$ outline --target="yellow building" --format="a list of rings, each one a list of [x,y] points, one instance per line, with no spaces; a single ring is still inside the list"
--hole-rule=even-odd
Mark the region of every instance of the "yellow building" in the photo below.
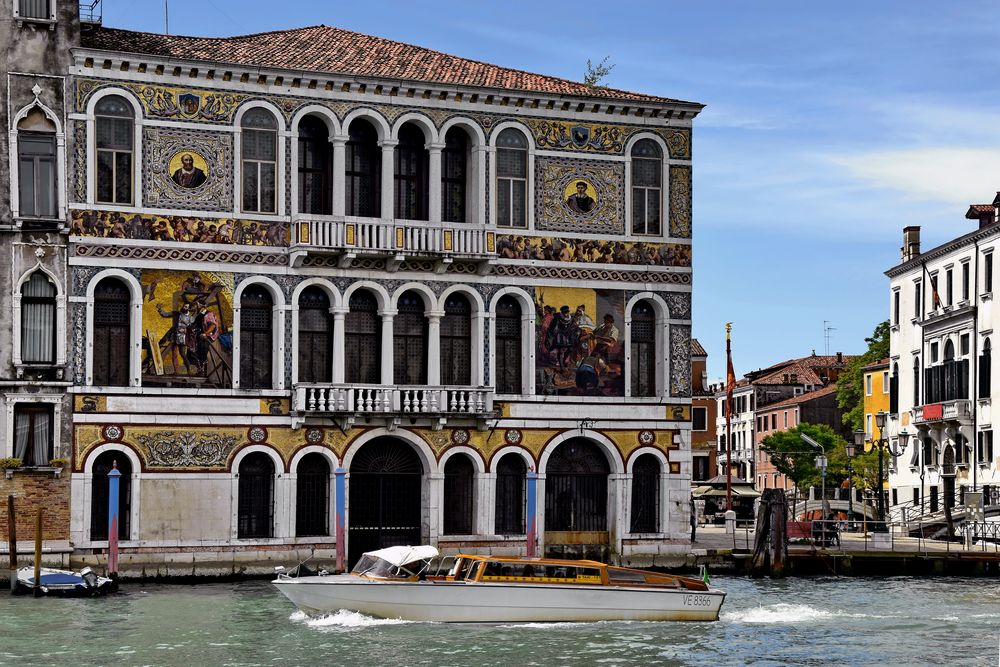
[[[877,430],[875,415],[880,412],[890,413],[890,383],[889,362],[887,358],[862,368],[864,379],[864,413],[865,451],[870,450],[873,437],[882,437],[881,433],[874,434],[872,430]]]

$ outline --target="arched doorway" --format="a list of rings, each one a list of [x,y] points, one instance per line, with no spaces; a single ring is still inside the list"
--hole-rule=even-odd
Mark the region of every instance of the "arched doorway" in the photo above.
[[[549,458],[546,469],[545,492],[545,531],[550,532],[603,532],[608,530],[608,477],[610,470],[607,458],[598,445],[583,438],[573,438],[557,446]]]
[[[416,452],[408,443],[394,438],[385,437],[376,439],[362,446],[355,455],[350,467],[350,479],[348,529],[348,565],[353,566],[364,552],[391,546],[420,544],[422,537],[421,525],[422,513],[421,490],[423,467]]]
[[[100,454],[95,461],[92,470],[90,537],[92,541],[103,541],[108,539],[109,483],[108,473],[116,466],[121,475],[119,479],[119,509],[118,514],[119,540],[128,540],[130,536],[131,478],[132,470],[130,461],[123,451],[112,450]]]
[[[252,452],[241,460],[238,471],[238,516],[237,535],[238,539],[267,538],[272,537],[274,533],[274,483],[275,467],[271,457],[262,452]]]

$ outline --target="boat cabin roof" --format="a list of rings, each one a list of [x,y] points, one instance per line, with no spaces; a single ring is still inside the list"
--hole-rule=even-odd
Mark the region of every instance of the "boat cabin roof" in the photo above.
[[[389,547],[369,552],[366,552],[362,555],[381,559],[397,567],[420,560],[426,560],[437,557],[439,553],[435,547],[426,545],[421,545],[417,546],[399,546]]]

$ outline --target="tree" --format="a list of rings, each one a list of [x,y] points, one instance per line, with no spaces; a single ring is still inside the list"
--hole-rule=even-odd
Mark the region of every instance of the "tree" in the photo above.
[[[853,483],[854,487],[867,490],[873,490],[878,488],[878,456],[877,451],[874,449],[855,455],[852,462],[853,473]]]
[[[845,440],[825,424],[802,423],[792,429],[776,432],[762,440],[761,449],[768,454],[772,463],[776,469],[794,482],[796,487],[821,486],[822,476],[815,464],[815,458],[822,453],[801,439],[800,435],[805,434],[824,446],[827,459],[827,469],[826,484],[828,488],[838,486],[846,477],[846,459]]]
[[[608,64],[609,56],[605,56],[600,62],[594,65],[590,59],[587,60],[586,70],[583,82],[586,86],[593,88],[600,87],[605,87],[603,81],[611,72],[614,68],[616,64]]]
[[[838,407],[845,411],[843,415],[843,423],[853,431],[864,429],[864,374],[861,368],[889,357],[889,321],[885,320],[877,325],[874,330],[872,336],[864,338],[868,346],[866,353],[854,357],[849,363],[848,368],[839,378],[837,382],[837,395]]]

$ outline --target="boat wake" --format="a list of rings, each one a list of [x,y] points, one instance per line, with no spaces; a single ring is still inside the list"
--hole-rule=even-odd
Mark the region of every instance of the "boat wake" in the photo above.
[[[825,610],[802,604],[796,604],[779,603],[773,605],[761,606],[742,610],[723,612],[720,617],[725,621],[748,624],[766,624],[799,623],[805,621],[821,621],[838,618],[890,618],[892,615],[877,615]]]
[[[387,619],[370,617],[360,613],[346,610],[339,610],[335,613],[316,617],[311,617],[300,611],[296,611],[290,616],[290,620],[297,622],[302,622],[310,628],[340,628],[351,629],[390,625],[406,624],[413,622],[400,619]]]

